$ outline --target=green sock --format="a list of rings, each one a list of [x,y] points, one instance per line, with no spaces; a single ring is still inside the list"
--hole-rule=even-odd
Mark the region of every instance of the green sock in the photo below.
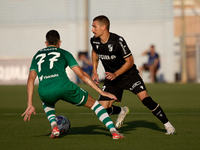
[[[91,108],[91,110],[93,110],[101,122],[105,124],[104,125],[112,132],[117,130],[115,128],[113,122],[109,116],[106,110],[97,100]]]
[[[56,126],[57,126],[55,112],[55,106],[51,106],[51,107],[46,105],[43,103],[44,112],[46,113],[47,118],[49,121],[51,125],[52,129]]]

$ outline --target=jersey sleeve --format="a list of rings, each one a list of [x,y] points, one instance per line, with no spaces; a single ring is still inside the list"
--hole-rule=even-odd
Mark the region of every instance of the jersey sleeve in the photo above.
[[[29,71],[36,71],[37,73],[37,68],[35,60],[35,57],[33,57]]]
[[[77,62],[73,56],[70,52],[66,51],[65,56],[65,58],[70,68],[72,68],[76,66],[79,66]]]
[[[90,43],[91,45],[93,50],[96,51],[95,47],[93,43],[93,38],[90,39]]]
[[[119,37],[119,41],[118,41],[121,48],[121,52],[124,59],[132,55],[132,54],[127,44],[126,45],[126,41],[122,38],[124,37]]]

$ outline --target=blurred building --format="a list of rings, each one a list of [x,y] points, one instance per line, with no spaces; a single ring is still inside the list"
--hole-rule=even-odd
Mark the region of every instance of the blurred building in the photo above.
[[[181,79],[181,53],[182,25],[182,13],[181,0],[107,0],[59,0],[41,0],[14,0],[10,1],[6,0],[0,0],[0,42],[1,46],[0,55],[0,84],[26,84],[26,77],[31,59],[36,52],[45,46],[45,36],[46,32],[52,29],[58,30],[60,34],[62,42],[61,48],[70,51],[75,57],[80,49],[87,49],[90,56],[91,48],[89,40],[93,35],[91,29],[92,19],[98,15],[106,15],[110,19],[111,25],[110,31],[118,34],[124,37],[133,54],[135,62],[138,67],[147,60],[140,54],[152,44],[156,45],[156,49],[160,56],[161,60],[161,67],[158,73],[159,81],[170,83],[176,81],[176,75]],[[199,23],[199,0],[185,0],[185,16],[187,63],[187,67],[188,81],[195,82],[198,77],[198,63],[197,52],[200,26]],[[104,78],[104,70],[101,64],[98,69],[100,79]],[[76,77],[68,67],[67,71],[72,81],[76,81]],[[147,73],[143,78],[146,83],[149,79],[149,76]]]
[[[181,44],[183,36],[183,32],[185,32],[185,42],[186,60],[187,80],[187,81],[192,82],[200,82],[200,74],[199,76],[200,70],[200,20],[200,0],[174,0],[174,28],[175,46],[175,50],[177,54],[178,55],[176,60],[179,65],[177,66],[177,70],[180,74],[181,72],[181,67],[182,63],[181,58],[180,48],[181,50]],[[182,10],[185,10],[183,15]],[[184,27],[183,29],[183,25],[184,23]],[[184,14],[184,18],[183,17]]]

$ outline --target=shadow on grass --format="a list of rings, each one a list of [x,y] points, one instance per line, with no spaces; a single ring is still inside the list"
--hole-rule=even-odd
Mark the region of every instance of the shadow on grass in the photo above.
[[[81,135],[83,134],[88,135],[92,134],[90,135],[99,134],[103,134],[107,136],[111,136],[111,135],[107,128],[100,125],[88,125],[90,126],[80,127],[71,127],[67,133],[65,134],[60,135],[59,138],[61,138],[68,135]],[[35,136],[37,137],[50,136],[51,133],[47,133],[49,134]]]
[[[125,133],[129,131],[136,130],[138,129],[136,128],[148,128],[154,130],[160,131],[161,132],[165,132],[165,129],[161,129],[157,124],[153,122],[149,122],[144,120],[136,120],[138,121],[124,122],[124,125],[118,130],[122,133]]]
[[[80,127],[71,127],[69,131],[65,134],[60,135],[59,138],[61,138],[68,135],[79,135],[84,134],[86,135],[103,134],[107,136],[111,136],[110,133],[107,128],[101,125],[88,125],[90,126]],[[152,122],[148,122],[144,120],[139,120],[137,121],[125,122],[123,126],[118,130],[119,132],[125,134],[129,134],[128,132],[130,131],[137,130],[137,128],[148,128],[154,130],[160,131],[161,132],[165,132],[165,129],[161,129],[156,123]],[[40,135],[36,137],[49,136],[50,136],[51,133],[44,135]]]

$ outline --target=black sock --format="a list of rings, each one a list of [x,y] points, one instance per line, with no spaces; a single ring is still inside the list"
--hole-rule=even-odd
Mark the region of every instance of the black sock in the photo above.
[[[112,106],[106,109],[109,115],[119,114],[121,111],[121,107],[112,105]]]
[[[168,120],[164,112],[160,106],[158,106],[152,113],[164,124],[168,122]]]
[[[161,107],[157,103],[153,101],[151,97],[147,97],[143,99],[142,102],[147,108],[151,110],[154,115],[164,124],[168,122],[168,120],[164,112]]]

